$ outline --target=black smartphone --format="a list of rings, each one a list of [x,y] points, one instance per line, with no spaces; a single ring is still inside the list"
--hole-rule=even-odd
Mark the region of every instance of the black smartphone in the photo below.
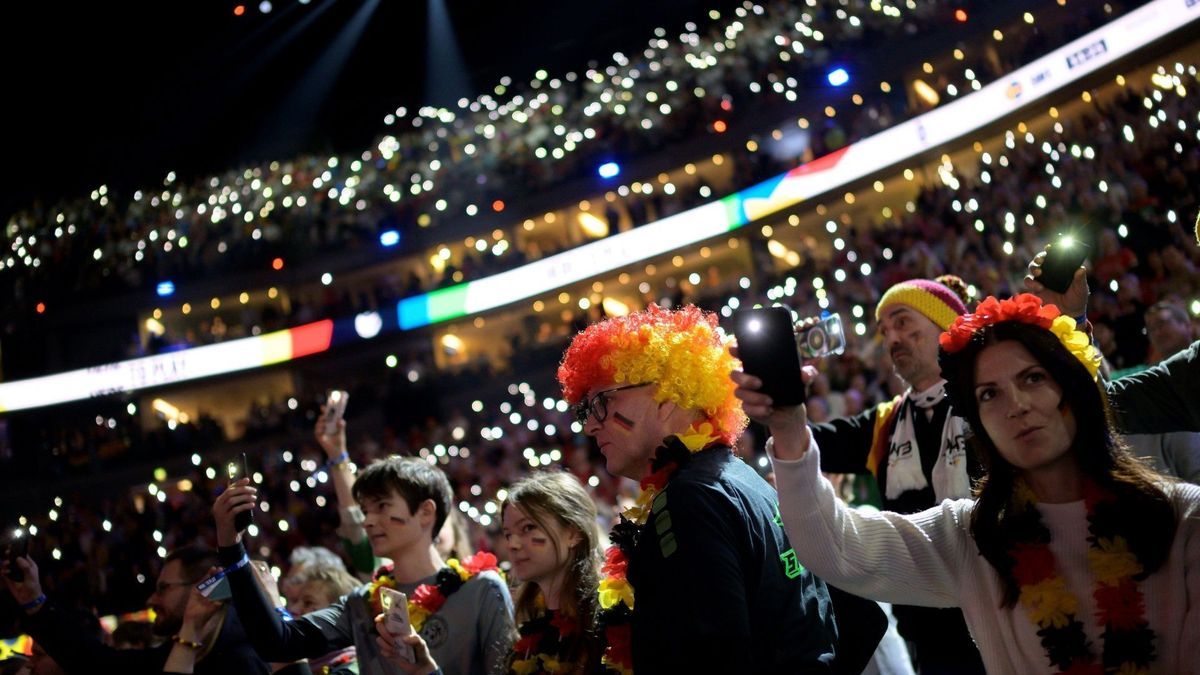
[[[1069,287],[1076,272],[1086,259],[1090,251],[1090,247],[1078,237],[1070,235],[1061,235],[1058,240],[1050,245],[1041,267],[1041,273],[1037,280],[1048,289],[1060,293],[1065,293]]]
[[[247,454],[243,452],[241,455],[240,464],[235,460],[231,460],[227,465],[227,473],[230,485],[244,476],[249,476]],[[235,517],[235,529],[240,532],[245,531],[253,522],[253,509],[238,513]]]
[[[734,333],[737,339],[738,356],[745,372],[759,378],[763,383],[760,390],[771,397],[775,407],[798,405],[806,401],[804,386],[801,377],[801,366],[791,312],[782,306],[741,310],[734,315]]]
[[[17,559],[26,556],[28,552],[28,534],[22,528],[15,528],[4,541],[4,555],[8,562],[8,578],[14,581],[23,581],[24,573],[17,565]]]

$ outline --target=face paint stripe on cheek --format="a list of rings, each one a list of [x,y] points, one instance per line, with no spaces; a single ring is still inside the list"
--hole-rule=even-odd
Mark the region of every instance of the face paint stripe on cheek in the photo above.
[[[635,426],[634,421],[615,411],[612,416],[615,423],[627,430],[631,430]]]

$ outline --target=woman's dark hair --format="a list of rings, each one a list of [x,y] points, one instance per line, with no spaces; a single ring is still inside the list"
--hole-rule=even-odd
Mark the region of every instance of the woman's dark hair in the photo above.
[[[1160,484],[1171,479],[1155,472],[1131,455],[1115,430],[1103,385],[1094,380],[1082,363],[1073,356],[1051,331],[1026,323],[1006,321],[980,329],[967,346],[955,353],[939,352],[939,361],[954,411],[968,422],[972,433],[969,442],[987,471],[975,487],[976,502],[969,527],[982,556],[996,569],[1004,586],[1004,607],[1015,606],[1020,590],[1013,574],[1014,561],[1010,553],[1030,524],[1015,502],[1015,486],[1020,472],[1003,458],[982,424],[975,392],[977,358],[985,347],[1012,339],[1024,346],[1063,390],[1062,406],[1070,409],[1075,417],[1077,430],[1069,451],[1076,457],[1084,475],[1114,495],[1119,506],[1105,515],[1115,519],[1114,528],[1122,534],[1143,566],[1142,578],[1158,569],[1167,558],[1179,519],[1172,503]]]
[[[564,645],[563,662],[576,666],[595,663],[599,657],[599,640],[595,633],[598,608],[599,569],[602,559],[601,536],[597,523],[597,512],[594,501],[576,477],[563,471],[535,472],[511,487],[502,507],[501,516],[511,507],[516,507],[548,534],[547,522],[552,519],[561,527],[576,530],[580,536],[578,543],[571,549],[566,571],[561,586],[560,611],[577,618],[581,630]],[[517,625],[537,616],[536,600],[541,590],[534,583],[521,583],[514,606]],[[551,538],[557,554],[558,542]]]

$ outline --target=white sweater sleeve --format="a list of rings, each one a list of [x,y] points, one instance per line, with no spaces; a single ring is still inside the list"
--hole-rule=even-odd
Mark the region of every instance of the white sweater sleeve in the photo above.
[[[770,440],[768,446],[776,478],[781,515],[789,539],[801,563],[822,579],[846,591],[878,601],[936,607],[954,607],[962,604],[961,580],[977,562],[968,558],[979,556],[968,530],[971,500],[949,501],[917,514],[903,515],[890,512],[866,513],[849,507],[837,498],[831,484],[819,472],[819,450],[814,440],[805,456],[795,461],[774,458]]]

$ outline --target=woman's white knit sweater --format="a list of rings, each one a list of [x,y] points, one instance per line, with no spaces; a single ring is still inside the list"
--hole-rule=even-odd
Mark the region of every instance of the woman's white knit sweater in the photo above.
[[[1003,592],[999,577],[980,553],[968,529],[973,500],[948,501],[918,514],[864,513],[845,506],[819,472],[819,452],[815,442],[802,459],[789,461],[772,458],[785,529],[801,563],[824,580],[849,592],[879,601],[936,607],[961,607],[988,672],[1021,674],[1053,671],[1033,624],[1022,607],[1001,608]],[[1178,483],[1163,486],[1174,502],[1180,521],[1166,564],[1140,584],[1157,655],[1151,669],[1153,673],[1200,673],[1200,486]],[[1079,603],[1078,614],[1097,660],[1102,650],[1102,631],[1095,618],[1094,581],[1088,566],[1088,525],[1083,501],[1072,503],[1037,506],[1052,537],[1050,545],[1059,571]]]

